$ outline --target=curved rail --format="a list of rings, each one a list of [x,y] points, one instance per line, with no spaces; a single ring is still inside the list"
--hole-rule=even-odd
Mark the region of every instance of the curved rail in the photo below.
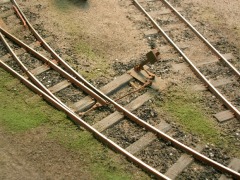
[[[192,62],[184,53],[172,40],[157,23],[145,10],[138,2],[137,0],[133,0],[134,2],[143,13],[148,17],[155,27],[156,28],[160,31],[163,35],[175,49],[180,53],[190,66],[191,68],[200,79],[207,85],[211,92],[223,102],[225,106],[231,110],[235,115],[237,119],[240,119],[240,113],[237,108],[232,105],[215,87],[209,82],[206,78],[198,69]]]
[[[185,20],[187,19],[181,15],[168,1],[164,0],[159,0],[162,2],[166,4],[180,19],[188,25],[188,27],[190,27],[193,32],[205,43],[212,51],[213,52],[222,60],[229,66],[238,77],[239,79],[240,75],[240,72],[225,58],[211,43],[198,31],[197,30],[194,26],[191,25],[189,21]]]
[[[41,45],[50,53],[52,57],[56,60],[71,74],[78,79],[88,87],[93,89],[99,96],[106,98],[105,95],[103,97],[103,93],[98,90],[97,90],[87,81],[77,72],[58,55],[46,42],[33,27],[24,14],[15,0],[12,0],[12,1],[18,9],[19,13],[21,14],[30,30],[34,35],[36,39],[40,42],[41,42]]]
[[[3,36],[1,32],[0,33],[0,38],[3,42],[6,47],[12,56],[17,62],[21,68],[27,75],[30,80],[31,78],[31,80],[36,86],[40,87],[40,89],[49,95],[57,101],[66,108],[68,108],[70,110],[68,107],[55,96],[38,80],[28,69],[20,60],[13,51],[12,49],[7,42]]]
[[[117,110],[123,112],[125,116],[141,126],[145,127],[147,129],[155,134],[159,137],[167,141],[169,141],[175,146],[190,154],[195,158],[208,164],[225,173],[227,173],[233,176],[233,177],[240,178],[240,174],[237,172],[229,168],[224,166],[218,162],[214,161],[181,143],[156,128],[150,125],[138,117],[121,106],[97,89],[87,81],[75,71],[65,62],[46,44],[44,47],[47,46],[56,59],[57,60],[58,60],[65,65],[70,68],[65,68],[67,69],[76,75],[76,77],[81,79],[81,81],[93,91],[97,93],[96,95],[101,97],[110,103],[114,105]],[[95,135],[100,135],[100,136],[103,141],[103,142],[107,141],[107,145],[110,141],[105,139],[107,138],[106,137],[102,138],[103,135],[98,132],[94,129],[83,121],[83,126]],[[68,116],[73,118],[79,122],[79,117],[74,114],[71,114]],[[133,162],[136,162],[140,160],[138,160],[130,158]],[[165,178],[167,177],[160,175],[161,176],[158,175],[158,177]],[[27,24],[31,26],[27,19],[26,20]],[[157,175],[156,174],[155,170],[154,169],[153,174]],[[125,156],[129,157],[129,153],[125,152],[128,154]],[[141,164],[139,166],[143,167]],[[157,172],[157,174],[159,174],[159,172]],[[24,14],[23,17],[25,18]],[[15,2],[15,0],[12,1]]]
[[[169,179],[169,178],[159,172],[134,156],[122,148],[112,141],[102,134],[100,133],[95,129],[84,121],[78,116],[74,113],[68,109],[67,109],[61,104],[46,93],[44,92],[26,79],[22,76],[13,70],[7,65],[0,60],[0,66],[17,78],[24,84],[29,88],[36,93],[40,95],[48,102],[58,109],[66,113],[68,117],[70,117],[75,123],[79,124],[84,127],[84,128],[90,132],[105,144],[113,149],[118,152],[124,155],[131,161],[135,163],[147,171],[159,178],[164,179]]]
[[[20,46],[22,47],[31,54],[38,58],[39,59],[43,61],[47,64],[52,68],[58,72],[64,77],[68,79],[69,81],[73,83],[77,86],[81,88],[82,90],[96,99],[102,104],[105,104],[106,102],[105,100],[95,93],[89,88],[85,86],[82,82],[80,82],[75,78],[66,72],[61,68],[51,61],[24,43],[6,31],[2,28],[0,26],[0,32]]]

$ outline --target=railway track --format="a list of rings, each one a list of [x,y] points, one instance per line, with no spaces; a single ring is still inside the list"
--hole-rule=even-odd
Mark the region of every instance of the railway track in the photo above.
[[[239,63],[236,64],[237,68],[230,63],[230,60],[234,58],[231,53],[221,54],[198,30],[185,18],[180,14],[181,8],[174,8],[167,0],[159,0],[141,1],[133,0],[133,4],[140,10],[147,19],[139,17],[135,17],[135,21],[140,19],[141,24],[147,24],[142,29],[150,45],[153,45],[162,50],[162,59],[169,57],[169,51],[171,50],[171,53],[177,53],[185,62],[178,60],[176,56],[173,59],[170,65],[174,71],[182,71],[189,66],[199,79],[201,79],[204,85],[198,85],[193,88],[200,90],[209,90],[229,109],[216,113],[215,116],[220,122],[223,122],[233,118],[232,112],[238,120],[240,117],[240,111],[239,100],[240,94],[239,89],[240,85],[239,76],[240,78]],[[158,70],[160,66],[156,66],[156,70]],[[174,51],[172,51],[173,47]]]
[[[210,166],[214,168],[209,172],[214,174],[218,177],[225,173],[237,179],[240,178],[238,171],[238,161],[234,159],[231,165],[232,169],[225,166],[228,162],[224,162],[224,165],[215,161],[200,153],[206,149],[204,145],[197,143],[190,147],[171,137],[171,126],[164,121],[157,118],[153,119],[152,125],[146,122],[150,117],[145,118],[145,121],[132,113],[133,111],[150,110],[144,107],[151,103],[155,93],[147,86],[158,87],[159,90],[158,78],[150,79],[148,72],[143,70],[139,72],[132,70],[112,81],[98,90],[94,87],[66,63],[39,35],[32,26],[20,9],[16,1],[9,2],[5,1],[1,8],[6,10],[0,14],[4,18],[0,28],[1,44],[1,67],[5,69],[18,78],[28,87],[41,96],[47,101],[57,108],[65,112],[70,118],[90,132],[97,138],[115,150],[124,155],[130,160],[157,178],[165,179],[178,177],[185,169],[192,170],[190,164],[195,160],[205,163],[199,165],[208,171]],[[145,157],[149,154],[153,156],[157,152],[158,163],[154,162]],[[18,33],[25,29],[22,35],[18,38],[13,35]],[[9,28],[10,33],[6,29],[13,23],[14,28]],[[151,117],[155,117],[154,112],[150,111]],[[173,159],[168,158],[174,154],[176,154]],[[159,146],[163,150],[159,152]],[[14,12],[11,7],[14,5]],[[167,157],[162,156],[167,153]],[[19,17],[17,20],[16,15]]]

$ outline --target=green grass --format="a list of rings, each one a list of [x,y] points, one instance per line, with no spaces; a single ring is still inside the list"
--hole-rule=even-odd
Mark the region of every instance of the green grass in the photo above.
[[[73,124],[71,120],[67,118],[65,114],[55,109],[48,104],[28,89],[13,77],[0,68],[0,96],[1,100],[0,109],[0,128],[6,130],[5,134],[10,132],[18,136],[37,127],[39,131],[42,127],[49,132],[47,138],[54,140],[53,142],[62,144],[62,147],[70,149],[82,157],[83,166],[79,167],[85,170],[94,179],[135,179],[148,179],[148,176],[140,171],[136,172],[131,170],[130,165],[126,162],[125,158],[113,152],[96,140],[89,132],[78,130],[77,126]],[[133,169],[136,170],[135,166]]]
[[[212,121],[209,121],[209,117],[205,115],[204,116],[204,111],[198,105],[196,101],[197,97],[192,94],[188,94],[184,96],[184,95],[180,93],[178,95],[176,92],[175,96],[173,96],[166,102],[165,107],[168,111],[176,117],[177,117],[179,121],[188,131],[192,131],[200,135],[203,135],[211,138],[219,135],[219,133],[217,129],[215,129],[216,124]]]
[[[21,131],[25,131],[29,129],[34,128],[38,126],[56,118],[62,118],[62,113],[59,112],[52,108],[49,108],[44,101],[40,101],[41,99],[33,93],[26,89],[24,85],[21,84],[18,80],[14,79],[8,74],[1,69],[0,70],[0,97],[1,101],[0,106],[0,123],[8,128],[8,130],[16,132]],[[55,111],[54,116],[52,115]]]
[[[160,106],[173,117],[174,121],[181,125],[181,126],[185,131],[196,135],[201,138],[202,141],[206,143],[211,143],[215,144],[220,147],[226,148],[234,154],[239,154],[238,150],[234,146],[232,147],[230,146],[234,144],[234,140],[230,137],[222,136],[222,132],[217,122],[204,108],[204,104],[199,103],[204,101],[201,96],[197,93],[192,92],[187,89],[182,88],[177,88],[167,93],[167,97],[163,103],[159,102]]]
[[[99,179],[127,179],[134,179],[132,175],[136,172],[131,172],[131,168],[126,168],[125,163],[127,163],[125,159],[121,156],[111,151],[105,146],[98,142],[92,135],[85,131],[80,130],[76,130],[76,126],[74,126],[69,122],[64,123],[60,122],[55,126],[52,132],[51,137],[58,140],[61,144],[68,148],[81,152],[81,154],[84,154],[84,157],[90,157],[82,159],[94,178]],[[148,179],[147,175],[142,177],[137,177],[140,179]]]
[[[91,46],[91,45],[87,43],[80,39],[76,40],[74,47],[76,53],[87,59],[87,60],[90,65],[87,69],[88,70],[84,69],[80,70],[80,74],[81,74],[88,79],[93,80],[101,76],[105,76],[103,75],[108,74],[110,73],[108,72],[110,68],[109,64],[103,57],[103,53],[95,51]]]

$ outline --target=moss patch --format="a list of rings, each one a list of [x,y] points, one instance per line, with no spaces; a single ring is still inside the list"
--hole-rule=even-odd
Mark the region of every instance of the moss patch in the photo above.
[[[200,104],[204,101],[200,95],[196,93],[189,91],[189,89],[180,88],[176,88],[168,92],[167,97],[162,105],[159,103],[165,111],[169,113],[173,118],[173,120],[180,124],[185,131],[196,135],[202,139],[206,143],[212,143],[224,148],[228,149],[231,153],[235,154],[238,150],[235,148],[228,145],[234,144],[234,139],[229,138],[231,137],[222,136],[222,132],[218,124],[209,114],[204,108],[204,104]]]
[[[75,53],[79,55],[86,59],[87,59],[87,64],[88,62],[89,66],[81,70],[80,71],[81,74],[88,79],[93,80],[101,76],[104,76],[105,74],[109,74],[109,71],[110,67],[108,62],[102,57],[104,57],[103,53],[99,52],[95,50],[87,43],[80,39],[78,39],[74,47],[75,47]]]
[[[0,109],[0,125],[5,129],[11,132],[17,133],[19,137],[22,133],[41,126],[45,129],[49,129],[47,138],[53,139],[67,148],[82,156],[83,166],[78,168],[86,169],[87,171],[93,179],[149,179],[149,177],[144,173],[140,171],[136,171],[137,168],[126,161],[125,158],[113,152],[96,140],[91,134],[86,131],[82,131],[78,130],[77,126],[73,124],[71,120],[67,118],[65,114],[55,109],[29,90],[17,80],[0,68],[0,96],[1,100]]]
[[[17,80],[12,77],[7,73],[4,70],[0,69],[0,97],[1,101],[0,106],[0,123],[6,127],[11,131],[17,132],[20,131],[24,131],[29,129],[34,128],[40,125],[56,118],[62,118],[62,114],[54,109],[49,107],[44,101],[38,101],[42,99],[27,89]]]
[[[90,171],[95,180],[96,179],[136,179],[134,178],[141,179],[146,179],[150,178],[143,173],[135,173],[136,167],[127,163],[124,157],[109,150],[109,148],[103,145],[94,138],[91,134],[86,131],[78,130],[77,126],[75,126],[69,121],[65,121],[63,122],[55,122],[54,129],[52,129],[51,138],[55,139],[61,143],[64,146],[85,155],[83,157],[89,157],[83,159],[85,165]]]

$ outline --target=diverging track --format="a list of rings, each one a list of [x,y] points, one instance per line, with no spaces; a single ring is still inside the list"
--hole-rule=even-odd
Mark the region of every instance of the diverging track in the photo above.
[[[145,70],[136,74],[133,70],[128,74],[124,74],[106,85],[99,90],[93,86],[67,64],[39,35],[33,28],[20,9],[17,3],[13,0],[13,3],[23,24],[29,28],[29,30],[25,30],[28,38],[34,41],[24,43],[25,39],[20,40],[11,33],[0,27],[1,47],[3,50],[0,62],[1,67],[20,79],[25,85],[35,92],[43,97],[47,101],[57,108],[65,112],[70,118],[90,132],[102,142],[125,156],[130,160],[157,178],[167,179],[176,177],[196,159],[202,162],[236,178],[240,178],[239,173],[213,160],[200,153],[205,147],[200,144],[196,144],[194,148],[187,146],[166,134],[171,128],[169,124],[159,119],[155,119],[152,125],[146,122],[149,118],[141,119],[131,111],[136,111],[143,106],[151,102],[154,94],[148,87],[152,83],[142,83],[135,79],[139,74],[148,80]],[[151,151],[158,151],[160,146],[169,154],[177,154],[174,160],[168,161],[168,157],[161,157],[160,163],[147,164],[144,160],[148,162],[143,156],[146,148],[151,149]],[[9,8],[9,11],[3,13],[8,16],[14,16]],[[10,2],[4,6],[12,6]],[[112,99],[118,99],[118,103]],[[218,172],[218,177],[222,174]],[[135,74],[134,77],[129,74]],[[166,163],[167,167],[163,168]],[[207,169],[208,167],[202,164]],[[13,32],[17,29],[13,29]]]

